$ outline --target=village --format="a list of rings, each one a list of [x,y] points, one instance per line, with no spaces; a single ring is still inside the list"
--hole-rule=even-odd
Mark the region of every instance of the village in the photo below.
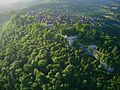
[[[59,24],[60,25],[64,25],[69,23],[70,24],[75,24],[77,22],[83,23],[87,23],[91,24],[93,28],[98,28],[96,27],[102,28],[102,25],[98,22],[96,22],[100,19],[95,17],[93,18],[94,17],[82,16],[68,15],[61,14],[58,12],[53,12],[49,14],[44,12],[34,11],[30,11],[32,12],[26,12],[25,15],[21,15],[21,17],[27,16],[28,17],[33,18],[32,22],[38,22],[45,26],[45,27],[50,28],[54,27],[54,26]],[[31,20],[29,20],[29,22],[30,24]]]

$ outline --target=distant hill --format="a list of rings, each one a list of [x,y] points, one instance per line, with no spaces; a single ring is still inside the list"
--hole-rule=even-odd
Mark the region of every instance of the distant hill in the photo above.
[[[118,2],[118,0],[113,1],[115,0],[73,0],[75,1],[71,0],[44,0],[46,1],[41,0],[45,3],[39,3],[34,6],[28,9],[35,10],[40,9],[46,11],[46,10],[49,11],[55,11],[73,14],[83,15],[87,15],[90,14],[88,15],[95,14],[103,14],[109,11],[111,10],[105,9],[104,9],[101,7],[108,6],[106,7],[111,6],[116,3],[116,4],[120,4]]]

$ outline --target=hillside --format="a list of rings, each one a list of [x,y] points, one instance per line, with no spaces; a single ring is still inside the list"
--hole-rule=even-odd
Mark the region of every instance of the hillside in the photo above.
[[[6,11],[0,15],[0,23],[3,23],[0,27],[0,90],[62,90],[120,90],[120,28],[120,15],[119,11],[120,7],[119,0],[57,0],[37,0],[28,4],[27,2],[17,6],[18,3],[13,3],[12,9],[7,14]],[[25,9],[22,5],[26,7]],[[11,8],[5,7],[10,9]],[[12,10],[15,9],[15,11]]]
[[[120,52],[118,51],[119,47],[118,43],[114,42],[119,38],[114,38],[107,35],[101,32],[99,26],[95,26],[90,23],[92,22],[96,23],[98,22],[95,18],[89,17],[83,17],[63,15],[58,13],[52,13],[28,12],[23,14],[15,15],[3,26],[3,30],[0,36],[0,89],[2,90],[9,89],[14,90],[18,89],[25,90],[55,90],[57,89],[62,90],[66,90],[95,89],[119,89],[120,73],[120,67],[119,69],[120,61],[119,63],[120,56]]]

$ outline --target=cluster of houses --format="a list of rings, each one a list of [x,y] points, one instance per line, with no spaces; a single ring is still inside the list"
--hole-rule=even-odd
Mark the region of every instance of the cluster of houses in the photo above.
[[[70,23],[74,24],[78,21],[83,24],[84,23],[89,23],[94,27],[92,28],[102,27],[102,25],[100,23],[96,22],[97,21],[95,20],[100,18],[95,18],[83,16],[68,15],[64,15],[57,13],[53,13],[49,14],[44,12],[40,13],[39,11],[30,11],[32,12],[27,12],[26,11],[25,16],[30,17],[34,17],[33,21],[41,23],[47,27],[50,27],[51,28],[55,26],[56,24],[63,25]]]

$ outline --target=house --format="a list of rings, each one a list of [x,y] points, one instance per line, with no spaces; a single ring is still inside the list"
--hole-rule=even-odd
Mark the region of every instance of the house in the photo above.
[[[71,47],[74,42],[77,38],[77,36],[69,36],[65,35],[65,39],[66,38],[68,42],[70,47]]]
[[[74,42],[78,37],[76,36],[69,36],[65,35],[65,36],[61,34],[58,34],[67,40],[68,41],[68,45],[71,47]]]
[[[46,24],[46,25],[48,28],[52,28],[55,24],[54,22],[50,21],[49,20]]]
[[[78,20],[82,23],[84,23],[84,20],[82,19]]]

